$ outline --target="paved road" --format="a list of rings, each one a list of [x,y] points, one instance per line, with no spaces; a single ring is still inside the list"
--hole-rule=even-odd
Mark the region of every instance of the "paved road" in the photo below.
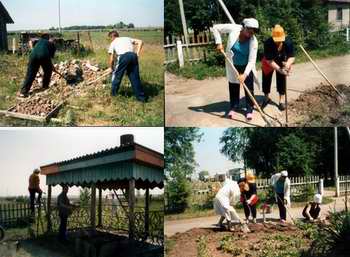
[[[177,233],[182,233],[187,231],[193,228],[203,228],[214,227],[217,223],[219,219],[219,216],[213,216],[209,217],[205,217],[189,219],[170,221],[165,221],[165,225],[164,232],[166,236],[171,236]],[[326,215],[330,210],[334,210],[339,211],[344,209],[344,197],[339,198],[334,198],[335,202],[325,205],[321,205],[321,217]],[[295,219],[302,218],[302,213],[303,207],[296,208],[291,208],[290,211],[291,216]],[[272,214],[267,214],[266,218],[274,219],[278,219],[279,217],[277,205],[274,205],[273,212]],[[262,216],[259,211],[257,216],[258,222],[262,220]],[[244,217],[244,213],[239,213],[240,217]],[[287,220],[290,221],[290,217],[287,213]]]
[[[196,80],[188,80],[177,77],[171,74],[166,74],[166,126],[224,127],[235,126],[263,126],[266,124],[255,110],[254,114],[253,121],[247,124],[243,113],[237,113],[237,120],[232,120],[222,117],[229,107],[227,79],[224,77],[213,79],[208,79],[200,81]],[[294,65],[292,73],[288,80],[288,101],[296,100],[305,90],[316,88],[324,80],[310,62]],[[349,77],[350,71],[350,55],[346,55],[316,61],[320,68],[329,78],[335,84],[345,84],[350,85],[350,81]],[[270,105],[264,109],[270,115],[284,122],[285,114],[280,112],[277,107]],[[271,97],[276,103],[278,100],[278,95],[275,88],[275,79],[273,78],[271,93]],[[263,92],[255,87],[258,102],[263,101]],[[244,92],[241,92],[241,99],[244,99]],[[245,106],[244,101],[241,102],[242,107]],[[261,71],[257,77],[261,78]]]

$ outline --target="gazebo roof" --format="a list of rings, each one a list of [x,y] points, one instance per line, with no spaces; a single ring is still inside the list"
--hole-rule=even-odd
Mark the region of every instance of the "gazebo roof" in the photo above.
[[[121,146],[86,155],[72,159],[41,166],[41,173],[47,176],[46,183],[48,185],[66,184],[72,186],[89,186],[93,184],[104,189],[113,189],[126,188],[130,179],[135,179],[135,187],[139,189],[154,188],[156,187],[163,188],[164,172],[164,163],[163,154],[157,152],[134,142],[132,135],[123,135],[121,138]]]
[[[3,17],[4,18],[4,22],[8,24],[10,23],[13,24],[14,22],[8,12],[4,6],[1,2],[0,0],[0,17]]]

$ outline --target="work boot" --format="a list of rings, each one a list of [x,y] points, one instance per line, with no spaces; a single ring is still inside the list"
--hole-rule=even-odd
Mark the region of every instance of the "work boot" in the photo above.
[[[234,231],[233,227],[232,229],[232,225],[231,221],[228,221],[227,223],[228,227],[228,231]]]
[[[257,223],[256,218],[253,218],[253,223],[256,224]]]

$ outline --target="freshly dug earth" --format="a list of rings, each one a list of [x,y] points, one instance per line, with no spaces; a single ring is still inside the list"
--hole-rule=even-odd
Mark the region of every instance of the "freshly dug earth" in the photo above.
[[[52,100],[43,98],[39,96],[36,96],[36,97],[28,99],[28,100],[20,102],[18,102],[13,111],[14,112],[31,115],[41,116],[44,117],[56,108],[57,104],[53,101]]]
[[[292,120],[291,126],[313,126],[317,125],[328,126],[350,126],[350,86],[342,84],[336,86],[337,89],[347,97],[343,102],[339,101],[340,97],[329,85],[322,84],[313,90],[309,90],[304,93],[295,101],[289,104],[288,109],[291,117],[297,117]]]
[[[187,257],[196,257],[200,256],[207,257],[230,257],[234,256],[247,257],[262,257],[285,256],[294,256],[301,251],[307,250],[311,242],[304,232],[295,226],[290,224],[282,225],[278,223],[260,223],[256,224],[249,224],[251,233],[244,234],[237,229],[236,232],[221,231],[215,228],[198,228],[192,229],[184,233],[179,233],[167,239],[167,256],[172,257],[178,256]]]

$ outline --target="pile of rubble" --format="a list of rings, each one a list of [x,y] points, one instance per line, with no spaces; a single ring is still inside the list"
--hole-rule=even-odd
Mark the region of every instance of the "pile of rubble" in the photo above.
[[[91,81],[95,79],[104,72],[96,65],[92,65],[89,61],[81,61],[74,59],[70,61],[64,61],[54,65],[55,69],[62,75],[60,75],[54,72],[51,77],[51,81],[49,87],[52,88],[59,85],[63,82],[64,87],[68,85],[74,87],[83,82]],[[34,92],[41,89],[42,85],[43,77],[43,71],[39,71],[32,87],[31,92]]]
[[[44,98],[40,96],[35,96],[35,97],[27,99],[28,100],[18,102],[17,104],[12,111],[15,112],[30,115],[34,115],[44,117],[54,110],[57,106],[56,102],[46,98]]]

